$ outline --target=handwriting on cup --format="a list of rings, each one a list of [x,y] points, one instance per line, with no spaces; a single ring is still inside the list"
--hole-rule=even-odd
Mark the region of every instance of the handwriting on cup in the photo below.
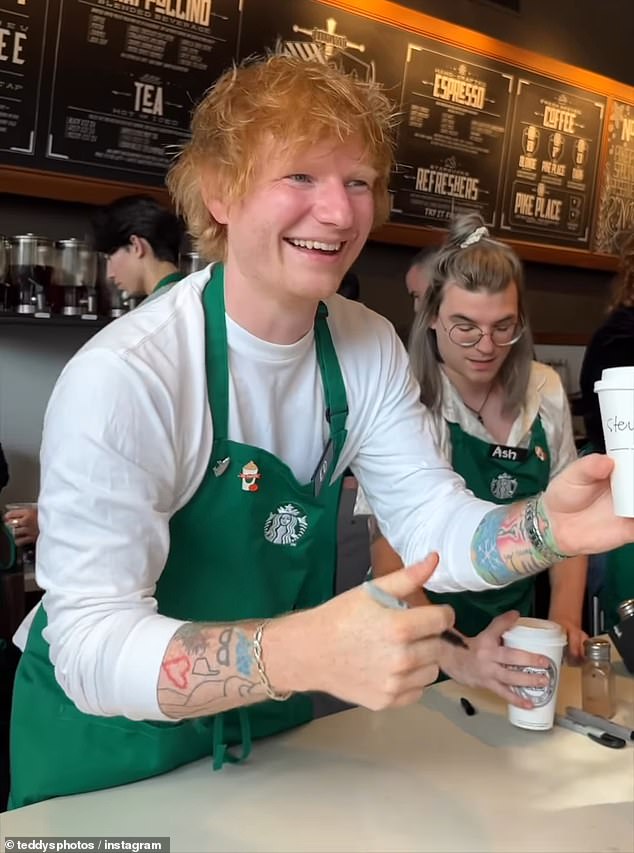
[[[608,418],[606,422],[607,432],[621,434],[627,432],[631,433],[634,437],[634,423],[630,420],[617,415]]]

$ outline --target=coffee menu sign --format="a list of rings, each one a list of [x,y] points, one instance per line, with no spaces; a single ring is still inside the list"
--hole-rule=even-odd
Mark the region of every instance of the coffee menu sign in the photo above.
[[[235,56],[238,25],[238,0],[121,0],[61,0],[55,35],[54,69],[44,157],[48,168],[74,168],[83,173],[161,184],[172,155],[187,138],[191,111],[199,97]]]
[[[41,99],[45,34],[50,5],[49,0],[1,0],[0,5],[0,151],[29,158],[35,154],[35,144],[38,115]]]
[[[634,105],[613,99],[608,120],[607,135],[607,153],[601,183],[593,246],[594,250],[600,252],[617,252],[618,235],[622,232],[634,229]]]
[[[397,148],[398,169],[392,183],[394,194],[392,215],[395,220],[404,219],[443,227],[454,214],[477,210],[489,225],[496,226],[502,186],[502,168],[505,136],[509,122],[513,75],[504,69],[498,69],[473,54],[447,48],[430,47],[428,43],[411,42],[407,45],[400,110],[402,115]]]
[[[605,98],[565,86],[556,86],[531,78],[519,77],[515,99],[507,164],[505,169],[506,181],[502,211],[501,232],[512,232],[513,237],[523,236],[539,242],[566,243],[588,249],[602,128],[606,104]]]

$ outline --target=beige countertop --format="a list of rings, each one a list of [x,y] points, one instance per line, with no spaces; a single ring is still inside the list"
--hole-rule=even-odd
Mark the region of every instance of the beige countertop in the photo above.
[[[505,718],[505,704],[488,694],[447,682],[427,690],[420,705],[377,713],[361,709],[344,711],[266,741],[256,742],[249,762],[213,773],[210,758],[160,777],[107,791],[57,799],[0,815],[1,836],[170,836],[172,851],[396,851],[523,853],[634,852],[634,743],[621,750],[608,749],[579,734],[556,727],[550,732],[529,732],[512,727]],[[618,720],[634,727],[634,681],[620,665]],[[558,703],[580,705],[580,670],[564,668]],[[468,696],[479,712],[468,718],[460,706],[459,696]]]

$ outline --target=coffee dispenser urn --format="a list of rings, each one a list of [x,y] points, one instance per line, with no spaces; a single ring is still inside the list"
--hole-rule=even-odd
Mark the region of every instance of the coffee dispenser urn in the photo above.
[[[9,283],[8,280],[8,242],[4,236],[0,234],[0,311],[8,311],[8,305]]]
[[[36,315],[46,317],[50,316],[50,311],[53,310],[53,296],[52,281],[54,254],[54,245],[52,240],[37,236],[35,278],[37,286],[36,295]]]
[[[63,239],[55,242],[55,264],[53,277],[56,286],[62,288],[63,298],[62,314],[66,316],[79,316],[88,313],[88,293],[92,296],[91,307],[96,310],[96,293],[95,289],[96,275],[96,258],[94,252],[83,242],[75,238]]]
[[[107,276],[107,255],[103,253],[96,253],[97,261],[97,284],[99,308],[99,314],[112,318],[116,318],[121,316],[125,313],[126,309],[123,303],[123,299],[121,291],[117,287],[114,278]]]
[[[179,260],[179,267],[184,277],[185,276],[203,269],[208,263],[202,258],[198,252],[192,251],[193,252],[180,253]]]
[[[9,265],[8,274],[9,284],[6,309],[20,314],[35,315],[37,308],[39,286],[36,279],[37,253],[37,237],[32,234],[13,236],[9,238]]]

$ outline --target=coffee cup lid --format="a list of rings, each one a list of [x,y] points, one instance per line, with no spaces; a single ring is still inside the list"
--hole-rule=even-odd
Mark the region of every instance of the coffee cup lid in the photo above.
[[[503,634],[503,639],[511,638],[516,642],[520,643],[524,640],[529,643],[538,642],[565,645],[567,641],[566,634],[560,625],[554,621],[528,617],[520,617],[515,625]]]
[[[619,390],[621,389],[625,390],[634,389],[634,366],[624,366],[620,367],[607,368],[602,371],[601,379],[597,380],[594,385],[594,392],[613,389]]]

